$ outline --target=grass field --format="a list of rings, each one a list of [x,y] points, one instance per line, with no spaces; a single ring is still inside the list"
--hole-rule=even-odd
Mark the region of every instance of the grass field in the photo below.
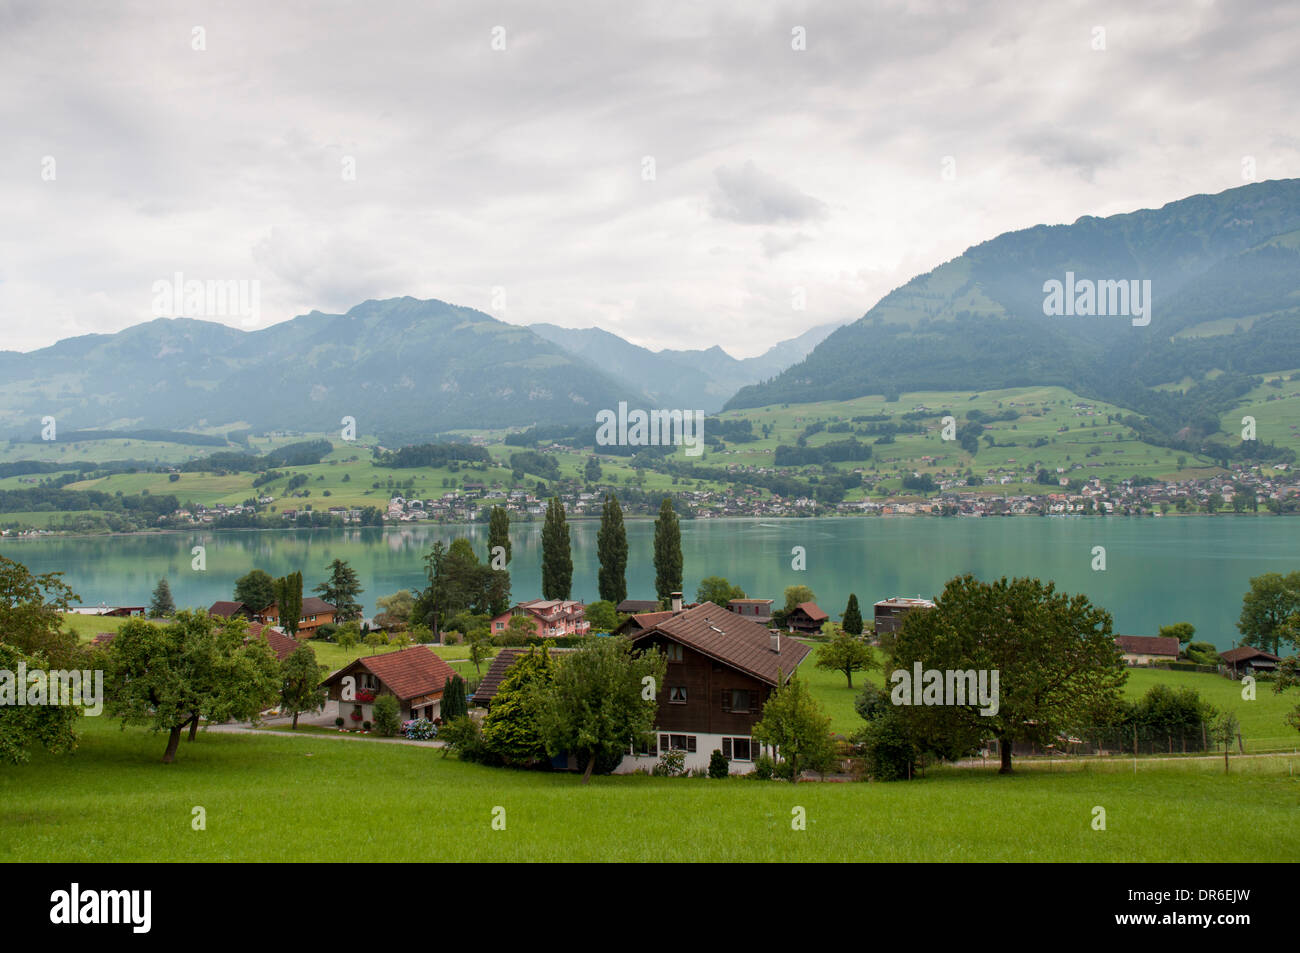
[[[162,736],[98,719],[84,719],[82,746],[71,756],[36,755],[28,765],[0,767],[0,860],[9,861],[727,861],[1289,861],[1300,855],[1300,778],[1292,775],[1298,758],[1237,759],[1226,777],[1220,761],[1144,762],[1136,775],[1130,764],[1093,766],[1073,771],[1022,770],[1008,778],[978,770],[948,769],[902,784],[764,782],[747,780],[657,779],[641,776],[597,777],[584,789],[575,775],[511,771],[461,763],[433,749],[324,737],[201,733],[196,743],[183,742],[176,764],[161,765]],[[1093,809],[1105,808],[1107,830],[1092,830]],[[193,808],[206,811],[206,830],[192,830]],[[806,830],[791,829],[794,808],[806,813]],[[505,830],[493,830],[494,809],[504,809]]]

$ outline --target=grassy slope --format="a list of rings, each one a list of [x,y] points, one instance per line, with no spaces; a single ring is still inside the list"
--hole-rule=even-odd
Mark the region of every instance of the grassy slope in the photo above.
[[[907,784],[790,784],[599,776],[584,790],[574,775],[519,772],[458,763],[435,749],[323,738],[201,734],[170,767],[160,764],[162,736],[86,719],[82,747],[70,757],[35,756],[28,766],[0,766],[0,858],[7,861],[310,860],[318,861],[621,860],[1133,861],[1288,860],[1300,853],[1300,829],[1293,820],[1300,803],[1300,780],[1289,776],[1286,759],[1238,760],[1227,778],[1217,762],[1144,764],[1136,776],[1124,765],[1064,773],[1032,770],[1005,779],[982,771],[943,771]],[[789,818],[795,805],[807,812],[807,830],[792,832]],[[1091,830],[1093,806],[1107,809],[1107,832]],[[206,809],[206,831],[191,830],[192,807]],[[491,830],[493,808],[506,810],[506,831]]]

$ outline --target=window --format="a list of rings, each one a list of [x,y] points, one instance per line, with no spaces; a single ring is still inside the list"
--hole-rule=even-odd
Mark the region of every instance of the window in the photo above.
[[[630,748],[631,755],[642,756],[656,757],[658,754],[658,747],[655,736],[650,736],[648,739],[633,743]],[[668,736],[662,736],[665,740]]]
[[[697,749],[697,740],[695,735],[687,735],[675,734],[670,736],[662,736],[669,738],[671,743],[668,747],[678,750],[683,750],[689,753],[694,753]]]
[[[723,711],[740,712],[752,712],[757,710],[758,693],[751,690],[722,689],[722,707]]]
[[[667,643],[666,650],[667,661],[672,662],[679,662],[683,661],[683,655],[682,646],[677,643]]]
[[[418,710],[413,708],[410,711],[410,720],[416,720],[419,716]]]
[[[679,704],[685,704],[687,701],[687,691],[685,686],[674,686],[670,688],[669,699],[670,703]]]
[[[724,756],[730,760],[743,761],[747,762],[753,760],[753,752],[755,747],[749,738],[738,737],[736,738],[722,738],[722,751]]]

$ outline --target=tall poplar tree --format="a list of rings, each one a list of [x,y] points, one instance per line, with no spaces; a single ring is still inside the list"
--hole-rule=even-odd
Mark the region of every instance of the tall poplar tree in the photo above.
[[[570,598],[573,570],[570,539],[563,506],[558,497],[552,497],[548,503],[542,534],[542,598],[566,600]]]
[[[303,600],[301,572],[295,572],[275,580],[275,594],[279,612],[280,624],[290,635],[296,637],[302,615]]]
[[[608,600],[616,606],[627,598],[626,571],[628,555],[628,546],[621,507],[615,495],[611,494],[605,498],[597,541],[600,567],[598,575],[598,587],[601,600]]]
[[[679,522],[669,497],[664,497],[661,504],[659,515],[655,522],[654,539],[654,564],[656,572],[656,591],[658,598],[662,601],[670,598],[672,593],[682,591],[683,581],[683,563]]]
[[[493,555],[497,547],[501,547],[505,554],[505,564],[509,564],[512,557],[512,550],[509,535],[509,518],[507,510],[500,506],[494,506],[490,513],[490,521],[488,541],[488,561],[491,566],[493,559]]]

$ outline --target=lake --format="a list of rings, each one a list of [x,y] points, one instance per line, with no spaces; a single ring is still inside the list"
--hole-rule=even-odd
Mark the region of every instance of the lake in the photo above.
[[[1026,574],[1056,581],[1059,590],[1081,592],[1113,614],[1116,634],[1155,634],[1158,625],[1190,620],[1197,628],[1197,638],[1227,649],[1238,639],[1235,623],[1251,576],[1300,569],[1299,521],[1272,517],[1192,516],[1175,518],[1084,517],[950,518],[919,517],[702,520],[681,522],[687,599],[703,576],[720,575],[743,587],[748,595],[782,602],[784,586],[803,583],[814,589],[818,603],[838,621],[850,592],[856,593],[868,619],[872,602],[892,595],[933,597],[953,575],[970,572],[983,579]],[[425,585],[422,558],[434,541],[466,535],[485,553],[487,526],[428,525],[386,528],[261,531],[198,531],[174,534],[2,541],[0,552],[37,572],[60,571],[86,604],[146,604],[159,577],[168,577],[177,606],[203,606],[231,597],[234,579],[256,566],[276,576],[301,569],[306,590],[324,581],[326,568],[335,557],[348,561],[358,572],[365,591],[360,600],[370,615],[377,597]],[[540,522],[512,525],[512,593],[516,600],[540,597]],[[628,595],[633,598],[653,598],[653,521],[628,521]],[[573,598],[597,599],[596,521],[570,522],[574,563]],[[191,549],[198,544],[206,548],[206,571],[191,570]],[[792,570],[792,549],[803,546],[807,569]],[[1095,546],[1105,547],[1106,570],[1092,570]]]

